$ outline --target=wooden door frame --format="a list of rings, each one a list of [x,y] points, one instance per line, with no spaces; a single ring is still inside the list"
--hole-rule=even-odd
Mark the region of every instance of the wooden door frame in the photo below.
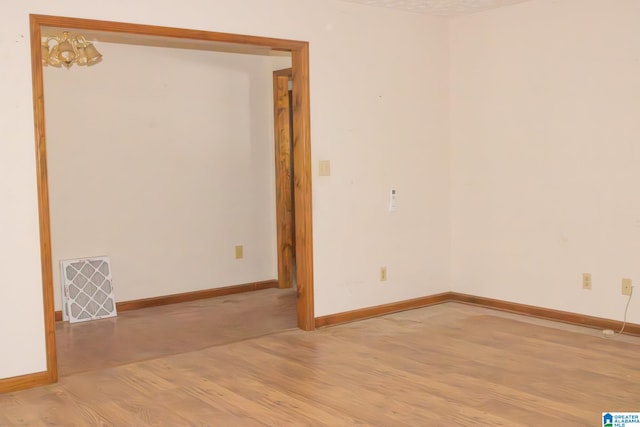
[[[47,371],[23,376],[4,384],[7,388],[22,388],[56,382],[58,378],[55,330],[50,222],[43,79],[41,48],[42,27],[49,27],[78,30],[90,30],[146,36],[156,36],[234,44],[241,46],[252,46],[290,52],[292,59],[294,126],[294,140],[293,159],[295,166],[294,187],[295,197],[297,246],[296,250],[298,287],[297,314],[298,328],[305,330],[314,330],[313,253],[312,226],[311,163],[309,77],[309,42],[147,25],[32,14],[30,14],[30,27],[35,139],[42,282],[45,328]],[[4,386],[0,383],[0,393]]]
[[[292,226],[295,222],[292,215],[294,210],[291,186],[292,182],[291,165],[291,140],[292,136],[290,130],[289,83],[292,77],[292,68],[273,71],[274,135],[276,206],[278,276],[278,288],[291,288],[293,284],[293,251],[295,247]]]

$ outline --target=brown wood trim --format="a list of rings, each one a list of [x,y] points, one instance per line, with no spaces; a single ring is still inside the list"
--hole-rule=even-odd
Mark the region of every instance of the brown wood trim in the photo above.
[[[317,328],[344,323],[380,316],[406,310],[425,307],[450,301],[451,296],[451,292],[447,292],[438,294],[407,300],[376,306],[319,317],[315,319],[315,325]]]
[[[476,296],[452,292],[450,300],[460,303],[475,305],[487,308],[545,319],[551,320],[599,329],[610,329],[618,332],[622,327],[623,322],[614,320],[591,316],[540,307]],[[627,323],[623,333],[631,335],[640,335],[640,324]]]
[[[622,328],[623,322],[619,321],[557,310],[499,300],[454,292],[446,292],[439,294],[377,306],[323,316],[315,319],[315,324],[317,328],[365,319],[369,318],[446,302],[454,302],[467,304],[549,320],[572,324],[586,327],[618,331]],[[640,324],[626,323],[623,334],[640,335]]]
[[[44,93],[41,60],[41,26],[111,32],[209,41],[213,42],[266,47],[276,50],[291,52],[292,60],[294,119],[294,149],[296,229],[297,240],[296,245],[298,294],[297,312],[299,329],[314,330],[313,253],[311,195],[311,162],[309,69],[309,42],[301,41],[232,34],[157,26],[53,16],[30,14],[30,28],[36,152],[36,162],[42,279],[48,380],[54,382],[58,379],[56,353],[51,252],[50,222],[45,127]]]
[[[280,76],[285,77],[292,78],[292,68],[287,68],[285,69],[281,69],[273,71],[273,75],[276,76]]]
[[[300,48],[292,51],[292,79],[293,135],[294,179],[294,192],[296,271],[296,285],[298,294],[297,313],[298,327],[304,330],[311,330],[315,329],[314,306],[312,212],[312,191],[311,184],[312,178],[311,149],[309,75],[309,48],[307,42]]]
[[[257,282],[209,289],[149,298],[118,302],[116,304],[117,312],[120,312],[139,309],[193,301],[197,300],[217,297],[240,293],[248,292],[272,288],[278,288],[278,280],[268,280]],[[62,321],[62,311],[55,311],[56,321]]]
[[[2,379],[0,379],[0,394],[17,391],[34,387],[46,385],[56,381],[51,378],[51,377],[48,371],[29,374]]]
[[[293,284],[293,255],[294,246],[293,238],[292,173],[290,108],[288,83],[290,79],[291,69],[273,71],[274,134],[276,202],[277,246],[278,272],[279,288],[291,288]]]
[[[41,271],[43,286],[43,295],[45,342],[47,364],[48,382],[56,382],[58,378],[55,329],[53,281],[50,228],[48,179],[45,128],[43,77],[41,58],[41,29],[34,16],[30,16],[32,75],[32,80],[34,111],[34,125],[36,150],[36,166],[40,243],[41,257]]]
[[[131,34],[145,36],[157,36],[208,41],[224,43],[269,47],[275,50],[289,51],[302,48],[307,42],[301,41],[217,32],[180,28],[109,21],[87,19],[45,15],[31,14],[31,19],[43,26],[70,29],[79,29]]]

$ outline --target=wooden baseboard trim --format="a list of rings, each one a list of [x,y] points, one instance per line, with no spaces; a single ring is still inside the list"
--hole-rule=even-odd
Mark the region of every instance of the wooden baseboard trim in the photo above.
[[[601,329],[611,329],[618,332],[622,327],[623,322],[619,321],[523,304],[488,298],[453,292],[446,292],[438,294],[402,301],[319,317],[315,319],[315,327],[318,328],[370,318],[407,310],[448,302],[457,302],[554,321]],[[191,301],[271,288],[278,288],[277,279],[231,286],[143,299],[119,302],[116,305],[118,312]],[[627,323],[624,330],[625,334],[640,336],[640,324]],[[61,311],[55,311],[55,321],[62,321],[62,315]],[[2,390],[2,380],[0,380],[0,390]]]
[[[47,371],[34,373],[2,379],[0,379],[0,394],[12,392],[50,384],[54,382],[53,380]]]
[[[407,310],[411,309],[420,308],[449,301],[451,292],[444,293],[402,301],[371,307],[333,314],[319,317],[315,319],[315,327],[318,328],[370,318]]]
[[[454,292],[447,292],[429,296],[377,306],[323,316],[315,319],[316,328],[330,326],[380,316],[406,310],[424,307],[445,302],[455,302],[467,304],[549,320],[600,329],[610,329],[618,332],[622,327],[623,322],[619,321],[557,310],[476,296]],[[640,336],[640,324],[626,323],[624,330],[624,334]]]
[[[117,312],[121,312],[138,309],[179,303],[229,295],[233,294],[273,288],[278,288],[278,280],[263,281],[224,287],[196,291],[157,297],[118,302],[116,304]],[[55,321],[62,321],[62,311],[55,311]]]
[[[618,332],[623,327],[623,322],[619,321],[574,313],[499,300],[452,292],[451,295],[451,301],[472,305],[539,318],[593,328],[602,329],[610,329]],[[624,330],[624,334],[635,335],[640,335],[640,324],[626,323]]]

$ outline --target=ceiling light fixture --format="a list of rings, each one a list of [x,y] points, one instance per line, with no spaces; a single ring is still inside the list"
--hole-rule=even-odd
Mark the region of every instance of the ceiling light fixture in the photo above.
[[[50,66],[59,67],[63,65],[68,68],[75,63],[79,65],[93,65],[101,61],[102,56],[94,46],[86,40],[84,36],[73,34],[66,31],[60,36],[55,36],[43,38],[42,47],[42,62],[43,66],[52,65]]]

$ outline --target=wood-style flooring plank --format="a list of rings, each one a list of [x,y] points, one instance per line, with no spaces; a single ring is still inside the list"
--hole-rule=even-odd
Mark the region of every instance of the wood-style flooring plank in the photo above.
[[[603,338],[597,331],[453,303],[445,304],[322,329],[310,333],[294,330],[213,346],[208,348],[65,377],[58,384],[0,396],[0,426],[28,425],[199,426],[343,426],[362,425],[385,426],[449,425],[458,426],[578,426],[599,425],[602,411],[640,411],[640,371],[634,366],[640,347],[640,338],[624,337]]]
[[[194,351],[213,346],[296,328],[296,289],[266,289],[257,291],[122,312],[117,317],[75,324],[56,322],[56,335],[59,376],[65,376],[82,372],[118,366],[139,361]]]

